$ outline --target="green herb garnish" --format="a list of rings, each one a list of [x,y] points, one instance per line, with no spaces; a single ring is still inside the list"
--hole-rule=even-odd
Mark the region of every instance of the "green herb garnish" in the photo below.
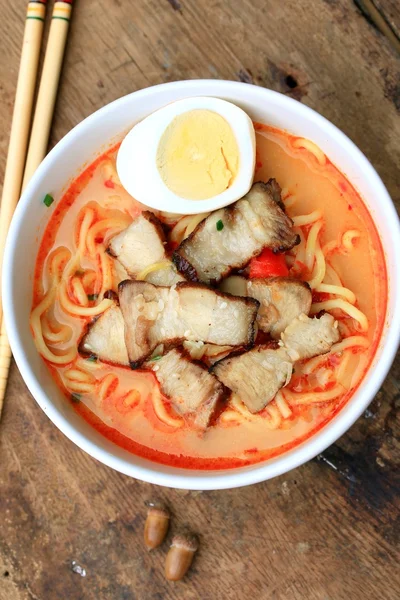
[[[93,362],[97,362],[97,356],[93,354],[89,356],[85,359],[88,361]]]
[[[217,231],[222,231],[222,230],[224,227],[223,221],[222,220],[218,220],[216,224],[216,227]]]
[[[87,296],[89,301],[94,301],[98,299],[98,294],[88,294]]]
[[[161,359],[163,357],[160,355],[158,355],[150,359],[152,361],[157,361]]]
[[[71,396],[71,398],[72,402],[77,403],[79,403],[81,400],[81,394],[76,393],[72,393]]]
[[[43,200],[44,204],[48,207],[50,207],[53,202],[54,202],[54,198],[49,194],[46,194]]]

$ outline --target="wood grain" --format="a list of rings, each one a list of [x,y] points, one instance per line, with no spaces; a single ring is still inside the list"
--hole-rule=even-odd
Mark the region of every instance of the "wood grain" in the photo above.
[[[399,479],[400,449],[399,445],[400,363],[399,356],[372,405],[346,435],[317,459],[286,475],[248,488],[218,492],[182,492],[158,488],[127,478],[106,468],[76,448],[51,423],[34,402],[13,366],[0,431],[0,600],[175,600],[249,598],[275,600],[396,600],[400,584],[398,543]],[[83,118],[106,103],[133,90],[162,82],[190,78],[221,78],[247,81],[283,92],[318,110],[347,133],[375,165],[399,208],[398,166],[400,162],[400,59],[385,36],[375,28],[351,0],[311,0],[280,2],[276,0],[136,0],[88,0],[76,3],[51,140],[52,145]],[[187,523],[200,534],[201,548],[189,577],[182,584],[166,584],[162,573],[166,547],[148,554],[141,543],[146,501],[156,496],[169,503],[174,514],[174,528]],[[0,92],[1,170],[4,165],[23,27],[25,0],[0,1],[3,17],[0,23]],[[391,4],[379,0],[380,11]]]

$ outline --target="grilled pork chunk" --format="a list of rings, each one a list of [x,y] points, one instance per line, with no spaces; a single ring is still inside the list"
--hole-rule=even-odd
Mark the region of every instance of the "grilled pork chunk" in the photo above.
[[[271,277],[263,279],[252,279],[247,282],[247,295],[256,299],[260,302],[260,306],[257,318],[257,322],[260,329],[266,333],[270,333],[273,338],[277,339],[285,328],[297,317],[304,312],[307,316],[310,310],[312,300],[312,296],[310,288],[307,283],[292,278],[284,277]]]
[[[193,363],[181,352],[176,349],[172,349],[157,361],[147,362],[144,367],[152,369],[159,383],[162,393],[169,398],[177,412],[185,417],[193,419],[195,425],[202,429],[206,429],[219,403],[227,396],[228,392],[215,376],[209,373],[206,368],[197,363]]]
[[[305,359],[329,352],[333,344],[339,341],[340,337],[336,321],[332,315],[325,313],[320,317],[309,318],[306,314],[302,314],[292,321],[285,329],[281,336],[282,341],[288,353],[293,361]]]
[[[119,306],[116,304],[109,308],[103,313],[89,324],[87,332],[82,339],[79,346],[79,351],[83,353],[96,355],[100,360],[126,366],[129,365],[128,353],[125,345],[124,332],[124,321]]]
[[[201,341],[213,344],[233,346],[248,346],[253,344],[255,332],[254,325],[259,304],[255,299],[241,298],[215,291],[198,284],[180,283],[170,288],[155,286],[146,282],[126,280],[119,285],[119,300],[125,323],[125,341],[131,366],[136,369],[160,343],[166,346],[177,345],[185,340],[194,341]]]
[[[148,211],[144,211],[123,231],[111,239],[108,249],[109,254],[116,258],[126,270],[130,277],[134,279],[144,270],[154,264],[162,262],[170,262],[167,258],[165,252],[165,238],[161,222],[156,218],[154,214]],[[170,267],[157,270],[152,272],[147,275],[146,280],[153,284],[169,286],[184,279],[176,270],[171,261]]]
[[[232,355],[214,364],[211,370],[223,384],[237,394],[251,412],[259,412],[273,399],[280,388],[289,383],[292,372],[292,366],[295,361],[311,357],[329,352],[333,344],[339,340],[339,334],[337,324],[332,315],[326,313],[319,318],[310,318],[306,315],[302,314],[294,319],[281,335],[281,341],[258,346],[247,352],[237,355]]]
[[[231,355],[213,365],[211,370],[223,384],[239,396],[250,412],[255,413],[263,409],[275,396],[281,387],[288,383],[292,374],[292,362],[285,348],[279,346],[275,341],[268,344],[258,346],[247,352],[237,355]]]
[[[125,268],[123,266],[118,260],[114,260],[113,262],[114,280],[113,279],[114,285],[114,289],[118,287],[119,283],[124,280],[129,279],[129,275]]]
[[[231,206],[214,212],[197,226],[189,237],[185,239],[174,253],[173,260],[179,270],[188,280],[209,283],[217,283],[234,269],[244,267],[252,257],[258,255],[266,246],[276,252],[284,252],[299,243],[299,237],[293,232],[291,219],[282,211],[280,197],[280,188],[276,181],[272,179],[266,184],[261,182],[254,184],[248,194]]]

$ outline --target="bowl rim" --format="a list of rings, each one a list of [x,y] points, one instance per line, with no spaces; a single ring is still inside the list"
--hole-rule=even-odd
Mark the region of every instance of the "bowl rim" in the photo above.
[[[360,169],[368,172],[369,178],[376,193],[383,201],[395,234],[391,241],[400,256],[400,224],[394,205],[382,181],[374,168],[358,147],[336,126],[314,110],[289,97],[274,91],[246,83],[222,80],[204,79],[171,82],[145,88],[124,96],[104,106],[79,123],[59,141],[42,162],[23,193],[16,209],[8,234],[3,261],[2,291],[4,316],[10,345],[18,368],[29,390],[39,405],[58,429],[80,448],[104,464],[122,473],[149,483],[181,489],[196,490],[211,490],[235,488],[261,482],[282,474],[310,460],[322,452],[348,430],[360,416],[376,395],[393,362],[400,340],[400,295],[396,289],[391,290],[398,302],[390,326],[384,330],[385,346],[382,350],[380,361],[374,365],[374,379],[369,381],[363,397],[354,402],[352,397],[331,421],[309,438],[291,450],[267,461],[250,466],[218,471],[173,469],[174,473],[166,473],[156,470],[164,465],[147,460],[149,467],[131,463],[126,459],[116,456],[85,436],[74,427],[64,413],[58,410],[43,390],[28,360],[16,328],[17,317],[13,307],[12,280],[12,268],[14,255],[17,248],[17,233],[24,219],[25,210],[30,203],[36,185],[46,174],[55,159],[62,154],[79,131],[88,128],[100,118],[130,102],[132,96],[143,101],[154,94],[162,94],[165,90],[189,91],[200,86],[216,88],[212,95],[224,98],[227,93],[246,89],[249,93],[249,103],[255,94],[267,102],[269,97],[279,101],[283,107],[288,106],[299,114],[310,118],[326,132],[327,136],[333,137],[352,154]]]

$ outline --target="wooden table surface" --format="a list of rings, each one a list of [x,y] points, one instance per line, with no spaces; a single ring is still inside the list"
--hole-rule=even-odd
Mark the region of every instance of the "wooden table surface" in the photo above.
[[[0,433],[0,600],[165,600],[173,599],[370,600],[399,599],[400,582],[398,545],[400,360],[399,356],[374,402],[349,432],[314,461],[271,481],[234,491],[188,492],[157,488],[118,474],[87,456],[55,428],[30,396],[16,368],[12,367]],[[376,167],[399,209],[400,119],[400,58],[399,53],[400,5],[394,0],[160,0],[76,0],[72,26],[52,134],[52,145],[91,112],[126,93],[161,82],[197,78],[215,78],[239,80],[280,91],[319,111],[349,135]],[[201,536],[201,548],[189,577],[179,584],[166,584],[163,575],[164,549],[148,555],[141,544],[146,501],[157,496],[171,505],[177,524],[189,523]],[[4,167],[24,23],[25,0],[0,0],[2,15],[0,25],[1,169]]]

